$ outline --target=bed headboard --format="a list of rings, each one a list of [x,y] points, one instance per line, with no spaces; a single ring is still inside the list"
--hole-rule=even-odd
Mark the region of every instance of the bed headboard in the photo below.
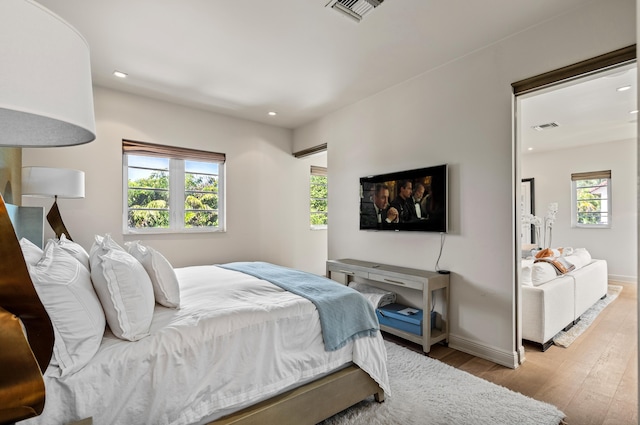
[[[43,249],[44,241],[44,207],[34,207],[18,206],[10,204],[6,204],[7,211],[16,233],[18,240],[24,237],[39,247]]]

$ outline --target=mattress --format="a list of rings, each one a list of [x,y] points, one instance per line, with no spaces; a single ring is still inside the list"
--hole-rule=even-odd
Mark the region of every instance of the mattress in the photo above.
[[[90,363],[76,373],[61,378],[53,365],[45,372],[46,404],[42,415],[19,423],[24,424],[58,424],[89,417],[97,424],[155,424],[187,425],[217,418],[354,363],[370,375],[385,392],[390,392],[386,367],[386,354],[381,336],[358,338],[336,351],[325,351],[317,310],[311,302],[267,282],[242,273],[210,265],[175,269],[180,285],[181,308],[177,310],[156,305],[149,336],[133,343],[118,339],[107,329],[99,350]]]

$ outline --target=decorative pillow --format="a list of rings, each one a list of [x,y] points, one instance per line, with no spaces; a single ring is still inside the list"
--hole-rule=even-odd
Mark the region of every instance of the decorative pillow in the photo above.
[[[116,249],[127,252],[126,250],[119,245],[111,238],[110,234],[105,234],[104,236],[98,235],[94,235],[94,243],[91,248],[89,253],[90,261],[91,265],[91,259],[94,255],[94,251],[99,249],[104,252],[111,249]]]
[[[543,284],[556,278],[557,274],[556,270],[553,265],[547,262],[538,262],[533,264],[531,272],[531,280],[533,286],[538,286]]]
[[[131,341],[136,341],[148,335],[155,304],[152,284],[146,271],[138,260],[118,246],[107,235],[103,238],[96,236],[96,241],[92,247],[90,256],[91,276],[95,290],[102,304],[108,325],[115,336],[119,338]]]
[[[568,263],[573,265],[577,269],[583,267],[591,262],[592,258],[589,252],[584,248],[576,248],[573,252],[573,254],[564,258]]]
[[[60,247],[71,255],[75,258],[84,266],[90,271],[89,255],[87,252],[82,246],[75,242],[68,240],[65,234],[63,232],[57,242]]]
[[[539,251],[535,254],[535,258],[539,258],[537,259],[543,258],[554,257],[558,257],[562,255],[562,249],[554,249],[546,248],[540,251]]]
[[[124,243],[128,252],[140,262],[148,274],[152,282],[155,301],[163,306],[171,308],[179,308],[180,304],[180,296],[178,280],[175,271],[169,262],[161,253],[150,247],[143,245],[138,241]]]
[[[521,278],[521,284],[524,286],[533,286],[532,279],[532,268],[534,263],[532,259],[522,259]]]
[[[54,356],[62,376],[77,372],[91,360],[100,346],[105,329],[105,318],[103,310],[91,282],[89,271],[55,242],[51,240],[45,247],[44,256],[37,264],[29,266],[29,271],[36,290],[51,320],[55,333]]]
[[[19,240],[20,245],[25,261],[27,265],[35,265],[42,258],[44,253],[42,249],[33,243],[29,240],[23,237]]]

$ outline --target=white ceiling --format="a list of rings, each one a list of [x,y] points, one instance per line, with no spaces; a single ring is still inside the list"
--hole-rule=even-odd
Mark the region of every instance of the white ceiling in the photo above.
[[[326,7],[327,0],[37,0],[77,28],[90,44],[94,84],[100,85],[286,128],[295,128],[508,36],[587,3],[592,0],[387,0],[357,23]],[[116,78],[111,74],[116,69],[130,74],[126,80]],[[277,111],[277,117],[267,116],[268,111]]]
[[[609,70],[524,96],[517,102],[519,134],[523,153],[570,148],[578,146],[635,139],[637,132],[637,67],[635,63]],[[557,127],[537,131],[534,126],[556,122]],[[618,91],[620,87],[630,87],[627,91]]]

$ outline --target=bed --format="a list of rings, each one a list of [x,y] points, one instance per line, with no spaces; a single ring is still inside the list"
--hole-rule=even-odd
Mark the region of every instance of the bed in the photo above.
[[[46,401],[43,414],[19,424],[64,424],[89,418],[96,424],[300,424],[315,424],[370,396],[381,402],[389,391],[384,344],[379,331],[349,340],[327,351],[326,333],[315,302],[254,276],[218,264],[171,269],[177,286],[172,291],[179,296],[179,305],[171,306],[171,290],[159,304],[155,281],[150,283],[155,297],[147,330],[125,329],[109,321],[110,314],[95,274],[97,257],[106,258],[95,251],[95,243],[89,253],[78,245],[63,238],[48,242],[41,254],[25,238],[20,241],[35,287],[52,319],[56,333],[55,355],[45,373]],[[66,273],[76,287],[83,287],[82,304],[102,303],[107,326],[102,325],[97,314],[88,316],[81,326],[102,330],[98,341],[87,343],[88,337],[79,342],[78,332],[64,321],[74,314],[56,312],[49,291],[60,291],[60,277]],[[120,259],[132,252],[131,246],[119,247],[105,235],[101,241],[102,245],[112,244],[109,254]],[[151,278],[159,266],[136,257],[140,263],[120,268],[116,275],[127,268],[148,271]],[[121,295],[144,309],[144,299],[120,287]],[[136,247],[161,258],[161,254],[136,242]],[[146,285],[146,280],[139,276],[131,281],[133,287]],[[86,282],[88,275],[95,289],[95,300]],[[58,341],[66,341],[65,351],[57,347]],[[321,278],[328,284],[343,288],[340,284]]]

